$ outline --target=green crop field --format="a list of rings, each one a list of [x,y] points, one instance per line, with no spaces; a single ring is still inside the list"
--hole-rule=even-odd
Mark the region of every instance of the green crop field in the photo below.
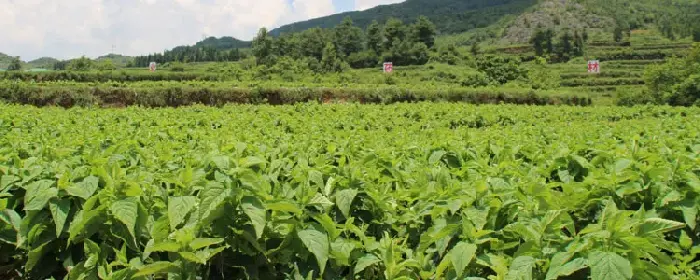
[[[0,269],[0,278],[67,279],[603,279],[698,279],[700,178],[700,109],[659,106],[624,108],[503,105],[474,106],[450,102],[383,105],[332,104],[262,105],[231,105],[220,108],[197,106],[183,108],[69,109],[0,105]]]
[[[187,3],[144,3],[149,9],[127,3],[79,7],[101,12],[85,18],[84,26],[97,26],[76,32],[49,32],[32,25],[38,36],[8,36],[0,60],[0,280],[562,280],[700,280],[700,2],[696,0],[436,0],[326,2],[344,13],[308,19],[328,12],[294,0],[240,5],[233,2],[192,0]],[[136,25],[123,18],[164,8],[169,12]],[[201,35],[208,34],[194,45],[166,46]],[[283,10],[256,21],[257,10]],[[103,53],[110,44],[113,53],[96,57],[79,56]],[[274,29],[251,29],[255,25],[282,25]],[[147,33],[130,34],[135,27]]]

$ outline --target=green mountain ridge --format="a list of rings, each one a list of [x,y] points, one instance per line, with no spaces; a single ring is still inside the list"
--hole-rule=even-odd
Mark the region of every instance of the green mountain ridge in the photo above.
[[[276,36],[286,33],[294,33],[313,28],[331,28],[338,24],[347,16],[358,26],[365,29],[374,19],[382,23],[392,17],[400,19],[408,24],[421,15],[428,17],[436,26],[440,36],[462,36],[456,43],[467,44],[476,41],[487,41],[494,44],[516,44],[527,43],[537,28],[549,28],[555,30],[583,30],[611,37],[616,27],[625,30],[656,28],[668,38],[689,37],[695,25],[700,30],[700,1],[691,0],[494,0],[408,0],[401,3],[380,6],[362,11],[346,12],[290,24],[271,30],[269,34]]]
[[[379,6],[366,10],[341,13],[286,25],[269,31],[274,37],[283,33],[298,32],[315,27],[330,28],[340,23],[346,17],[350,17],[357,26],[365,28],[374,20],[384,22],[390,18],[398,18],[405,22],[411,22],[421,15],[428,17],[436,26],[439,32],[443,34],[451,34],[463,32],[476,28],[483,28],[495,23],[505,16],[521,13],[537,4],[539,0],[412,0],[408,0],[401,3]]]

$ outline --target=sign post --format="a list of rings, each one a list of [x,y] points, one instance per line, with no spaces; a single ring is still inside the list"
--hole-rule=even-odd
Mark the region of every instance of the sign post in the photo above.
[[[589,60],[588,63],[588,73],[596,73],[596,74],[600,73],[600,62],[597,60]]]
[[[156,63],[154,62],[150,62],[149,66],[149,70],[152,72],[154,72],[156,69]]]
[[[393,71],[393,63],[391,62],[385,62],[383,65],[384,73],[392,73]]]

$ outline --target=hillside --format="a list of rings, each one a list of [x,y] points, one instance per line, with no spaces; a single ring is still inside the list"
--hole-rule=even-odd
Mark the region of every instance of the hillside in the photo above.
[[[9,64],[13,58],[13,57],[3,53],[0,53],[0,69],[6,69]]]
[[[282,33],[298,32],[314,27],[329,28],[339,24],[345,16],[352,18],[355,24],[364,28],[374,20],[383,22],[392,17],[398,18],[404,21],[411,21],[421,15],[425,16],[435,23],[439,32],[443,34],[460,33],[476,28],[483,28],[495,23],[506,15],[519,14],[536,4],[538,0],[414,0],[408,0],[397,4],[379,6],[368,10],[342,13],[291,24],[272,30],[271,34],[276,36]]]
[[[195,47],[203,48],[206,47],[213,47],[219,50],[225,50],[239,48],[248,48],[251,46],[251,42],[239,40],[233,37],[226,36],[219,38],[213,37],[209,37],[195,44]]]
[[[27,62],[29,68],[49,69],[53,69],[55,63],[60,61],[56,59],[49,57],[43,57]]]
[[[120,55],[118,54],[109,54],[107,55],[98,57],[96,60],[99,62],[99,61],[103,61],[108,59],[112,61],[113,64],[117,67],[125,67],[133,58],[134,57]]]
[[[597,0],[408,0],[401,3],[379,6],[368,10],[342,13],[286,25],[271,31],[272,35],[297,32],[316,27],[331,28],[338,24],[346,17],[350,17],[356,25],[364,28],[374,20],[382,22],[393,16],[409,23],[422,14],[435,23],[439,34],[443,36],[458,36],[457,43],[466,44],[476,41],[488,41],[492,43],[503,44],[524,43],[528,41],[535,29],[539,27],[557,30],[568,29],[586,29],[590,32],[602,36],[611,36],[616,28],[627,30],[652,28],[660,30],[664,36],[672,39],[690,37],[693,24],[697,25],[700,19],[700,2],[693,0],[621,0],[617,1]]]

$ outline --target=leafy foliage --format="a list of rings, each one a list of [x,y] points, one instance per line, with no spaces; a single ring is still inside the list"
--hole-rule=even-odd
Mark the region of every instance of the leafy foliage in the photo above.
[[[0,265],[4,279],[352,279],[492,279],[692,279],[697,276],[699,247],[698,206],[700,195],[698,168],[700,113],[697,108],[646,107],[616,108],[497,106],[417,103],[389,105],[320,105],[197,107],[161,109],[64,109],[0,105]]]

